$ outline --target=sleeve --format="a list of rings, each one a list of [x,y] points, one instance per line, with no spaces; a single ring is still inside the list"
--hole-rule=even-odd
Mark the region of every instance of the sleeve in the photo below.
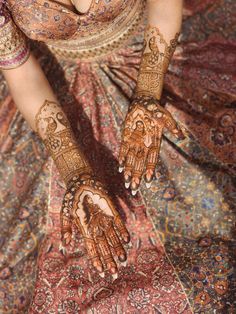
[[[26,38],[25,36],[15,24],[6,5],[5,1],[0,0],[0,69],[11,69],[16,68],[22,64],[28,59],[30,50],[29,49]]]

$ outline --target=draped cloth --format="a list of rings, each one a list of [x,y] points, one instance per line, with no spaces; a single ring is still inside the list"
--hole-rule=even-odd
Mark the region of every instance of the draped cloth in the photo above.
[[[51,45],[32,43],[32,48],[71,122],[77,137],[95,170],[104,180],[115,203],[131,234],[132,244],[128,248],[128,266],[120,266],[118,279],[114,280],[107,274],[103,279],[96,273],[88,262],[85,250],[79,234],[74,231],[74,239],[66,252],[60,247],[60,230],[59,217],[61,204],[65,189],[54,164],[37,135],[32,131],[16,108],[2,74],[0,78],[0,202],[1,206],[0,269],[0,313],[7,313],[152,313],[233,313],[234,289],[233,249],[236,191],[234,183],[235,170],[235,131],[236,119],[234,78],[235,52],[234,30],[235,22],[231,13],[235,5],[233,0],[185,0],[183,27],[179,45],[166,75],[163,97],[167,108],[185,130],[187,137],[182,143],[165,134],[163,139],[160,160],[155,181],[148,191],[143,185],[135,198],[124,188],[123,178],[117,171],[117,158],[121,136],[122,124],[135,86],[143,43],[144,26],[141,20],[120,43],[109,49],[103,47],[101,55],[89,49],[87,56],[84,46],[78,57],[74,51]]]

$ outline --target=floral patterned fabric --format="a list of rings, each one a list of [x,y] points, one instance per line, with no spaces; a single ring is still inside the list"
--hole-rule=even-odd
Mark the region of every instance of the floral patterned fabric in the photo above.
[[[236,122],[234,74],[235,57],[234,26],[235,22],[231,13],[235,5],[233,0],[202,1],[188,0],[185,4],[183,30],[179,46],[174,56],[165,81],[164,99],[168,108],[186,131],[187,139],[181,143],[166,134],[162,144],[160,166],[157,170],[157,179],[149,191],[144,186],[134,198],[124,188],[122,175],[117,173],[117,159],[122,125],[136,81],[142,46],[143,26],[139,26],[124,44],[118,49],[97,60],[77,60],[71,61],[58,59],[43,45],[33,45],[33,49],[53,87],[71,122],[77,136],[97,173],[103,177],[117,206],[131,233],[132,245],[128,247],[128,265],[120,267],[118,279],[113,282],[111,277],[100,278],[88,264],[80,235],[76,234],[70,247],[65,253],[60,246],[59,212],[64,191],[64,186],[52,161],[48,156],[39,138],[32,132],[16,109],[2,75],[0,79],[0,148],[1,152],[0,167],[1,236],[0,273],[0,313],[7,313],[172,313],[234,313],[235,272],[234,267],[235,251],[234,232],[236,188],[234,184],[235,168],[235,126]]]

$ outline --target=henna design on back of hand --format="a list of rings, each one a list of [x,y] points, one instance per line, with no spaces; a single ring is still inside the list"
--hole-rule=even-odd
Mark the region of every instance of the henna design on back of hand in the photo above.
[[[160,100],[163,87],[164,76],[167,71],[168,65],[177,45],[179,33],[176,33],[175,37],[168,44],[158,28],[154,26],[148,25],[145,32],[143,55],[141,60],[135,95],[133,100],[130,105],[125,121],[119,157],[119,172],[124,171],[125,184],[126,188],[131,187],[132,193],[135,196],[141,181],[143,175],[147,187],[150,187],[154,176],[155,168],[158,162],[162,136],[164,130],[167,129],[179,139],[183,139],[184,135],[169,112],[160,105]]]
[[[143,175],[148,188],[153,180],[155,168],[158,162],[162,136],[164,129],[166,129],[179,139],[184,139],[184,135],[170,113],[160,105],[158,101],[151,96],[140,96],[135,98],[130,106],[125,122],[125,127],[123,131],[123,139],[121,145],[119,157],[120,171],[124,171],[125,185],[127,189],[131,186],[132,194],[135,195],[140,184]]]

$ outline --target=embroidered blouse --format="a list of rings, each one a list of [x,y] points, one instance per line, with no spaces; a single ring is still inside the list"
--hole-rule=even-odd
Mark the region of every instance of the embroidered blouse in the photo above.
[[[26,37],[34,40],[46,42],[50,48],[68,52],[69,56],[73,52],[76,57],[84,56],[83,49],[91,51],[96,50],[93,55],[106,50],[103,46],[111,46],[111,42],[118,41],[133,27],[134,22],[138,20],[136,13],[141,11],[141,6],[142,0],[93,0],[88,12],[81,14],[73,12],[57,2],[49,0],[0,0],[0,4],[2,8],[0,12],[0,68],[13,68],[25,62],[29,54]]]

